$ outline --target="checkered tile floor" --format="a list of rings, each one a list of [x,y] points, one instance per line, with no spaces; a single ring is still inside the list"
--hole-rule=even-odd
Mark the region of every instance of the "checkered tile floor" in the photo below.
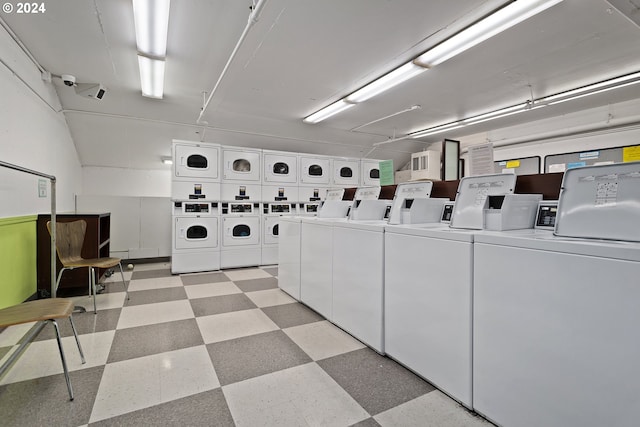
[[[152,425],[211,426],[492,426],[488,422],[470,413],[430,385],[391,360],[377,354],[277,288],[277,267],[226,270],[220,272],[171,276],[168,264],[139,264],[126,274],[131,298],[127,301],[117,274],[109,277],[105,292],[97,297],[98,315],[91,312],[73,315],[88,363],[81,365],[68,321],[61,321],[64,345],[76,398],[69,402],[52,326],[48,325],[0,381],[0,424],[10,426]],[[33,324],[6,328],[0,335],[0,358],[4,358]],[[91,300],[87,296],[75,298],[77,304],[92,309]]]

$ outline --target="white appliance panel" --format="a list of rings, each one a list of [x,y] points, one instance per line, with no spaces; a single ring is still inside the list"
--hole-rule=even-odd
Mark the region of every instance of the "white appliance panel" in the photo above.
[[[278,259],[278,287],[297,300],[300,300],[301,262],[301,222],[300,218],[290,217],[283,217],[280,222],[279,232]]]
[[[289,202],[295,202],[299,200],[299,187],[296,185],[292,185],[283,184],[279,185],[262,185],[261,190],[261,200],[264,202],[284,201]]]
[[[540,426],[634,426],[638,424],[636,408],[640,402],[640,383],[636,380],[640,375],[640,344],[637,327],[640,322],[638,278],[640,274],[640,246],[634,245],[621,246],[582,243],[586,252],[600,251],[601,256],[572,253],[574,249],[582,250],[576,240],[549,238],[542,240],[531,238],[529,242],[509,243],[505,237],[503,244],[476,242],[474,250],[475,263],[474,292],[474,409],[500,425],[529,427]],[[614,257],[622,251],[633,255],[634,261]],[[542,244],[546,249],[529,249]]]
[[[280,222],[281,216],[263,216],[263,235],[264,233],[263,245],[278,245],[279,236]]]
[[[173,156],[173,164],[172,166],[174,179],[191,178],[213,180],[220,181],[219,166],[220,147],[212,144],[184,143],[173,142],[172,146]]]
[[[327,319],[332,321],[332,269],[333,257],[332,253],[333,231],[331,223],[309,222],[303,218],[301,236],[301,267],[300,300]]]
[[[364,186],[376,186],[380,185],[380,179],[379,160],[372,160],[362,159],[360,167],[361,171],[361,175],[360,184]]]
[[[267,184],[278,183],[285,183],[297,185],[298,181],[298,175],[297,171],[298,165],[298,158],[296,154],[292,153],[286,153],[263,151],[263,183]]]
[[[221,200],[230,201],[236,200],[241,201],[245,200],[258,201],[262,198],[262,187],[260,184],[240,183],[233,183],[223,182],[221,185]]]
[[[384,354],[383,325],[383,293],[384,285],[383,276],[384,254],[384,227],[380,226],[377,231],[352,228],[346,224],[333,227],[333,273],[332,278],[333,284],[332,313],[334,322],[339,326],[380,353]]]
[[[332,184],[337,186],[356,187],[360,185],[360,161],[357,159],[344,159],[336,158],[332,160]]]
[[[317,157],[301,155],[300,158],[300,185],[313,185],[328,186],[330,183],[330,158],[326,157]]]
[[[472,241],[459,241],[442,238],[429,238],[417,235],[394,233],[392,227],[387,227],[385,234],[385,350],[387,354],[420,375],[468,408],[472,408],[472,272],[473,266]]]
[[[231,181],[260,182],[261,176],[260,172],[261,164],[261,151],[253,149],[233,149],[222,147],[222,157],[223,181]]]
[[[222,216],[222,249],[227,248],[260,245],[260,220],[259,216]]]
[[[217,217],[174,217],[175,226],[174,241],[174,248],[179,249],[210,248],[214,248],[218,247],[218,229],[219,225]]]
[[[200,200],[215,201],[220,200],[221,192],[220,183],[209,181],[192,179],[194,180],[182,181],[173,180],[171,185],[172,191],[172,200]]]

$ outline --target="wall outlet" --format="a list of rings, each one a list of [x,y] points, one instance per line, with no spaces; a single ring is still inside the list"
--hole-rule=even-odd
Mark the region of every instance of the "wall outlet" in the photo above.
[[[45,180],[40,179],[39,181],[38,179],[38,195],[40,198],[44,198],[47,197],[47,181]]]

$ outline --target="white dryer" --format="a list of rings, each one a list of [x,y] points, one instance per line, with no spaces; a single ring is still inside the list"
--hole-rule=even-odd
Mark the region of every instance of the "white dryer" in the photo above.
[[[297,203],[275,202],[263,202],[262,229],[263,234],[262,245],[262,250],[261,265],[270,265],[278,263],[278,252],[280,229],[281,219],[286,216],[295,216],[297,213]]]
[[[242,148],[238,147],[222,146],[222,181],[227,182],[231,181],[236,182],[240,182],[261,184],[261,157],[262,151],[258,149]]]
[[[296,187],[298,183],[298,157],[297,153],[263,150],[262,154],[263,162],[263,176],[262,183],[268,185],[288,184]]]
[[[360,159],[342,158],[332,158],[332,174],[331,183],[333,186],[349,188],[354,187],[358,187],[361,185],[360,180]]]
[[[172,247],[171,270],[173,274],[215,270],[220,269],[220,258],[219,225],[220,218],[218,214],[218,202],[173,201],[172,231]]]
[[[259,183],[257,184],[249,182],[223,182],[221,185],[221,200],[236,201],[260,201],[262,198],[262,187]]]
[[[216,144],[203,143],[175,140],[172,143],[172,200],[203,200],[216,201],[220,199],[220,175],[219,171],[220,153],[220,146]]]
[[[261,259],[261,235],[260,212],[260,203],[251,201],[230,201],[221,203],[221,230],[222,242],[220,251],[220,264],[221,268],[228,268],[252,266],[260,265]]]
[[[309,186],[330,187],[330,157],[324,156],[318,156],[301,154],[299,158],[299,184],[302,186]]]
[[[360,183],[364,186],[376,186],[380,185],[380,179],[379,160],[369,159],[361,159],[360,169],[361,173]]]

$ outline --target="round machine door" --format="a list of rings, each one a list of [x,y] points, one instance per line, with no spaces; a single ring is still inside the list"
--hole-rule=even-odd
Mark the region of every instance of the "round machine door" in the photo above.
[[[352,185],[356,186],[359,185],[359,161],[355,160],[340,160],[336,159],[334,162],[333,175],[334,173],[333,180],[334,184],[341,185]]]
[[[260,241],[260,223],[258,217],[225,217],[223,220],[223,246],[236,246],[259,245]]]
[[[329,176],[329,158],[300,157],[300,182],[303,184],[323,184],[328,185],[330,177]]]
[[[176,249],[209,248],[214,248],[218,246],[218,222],[217,218],[201,218],[177,217],[175,220],[175,245]]]

